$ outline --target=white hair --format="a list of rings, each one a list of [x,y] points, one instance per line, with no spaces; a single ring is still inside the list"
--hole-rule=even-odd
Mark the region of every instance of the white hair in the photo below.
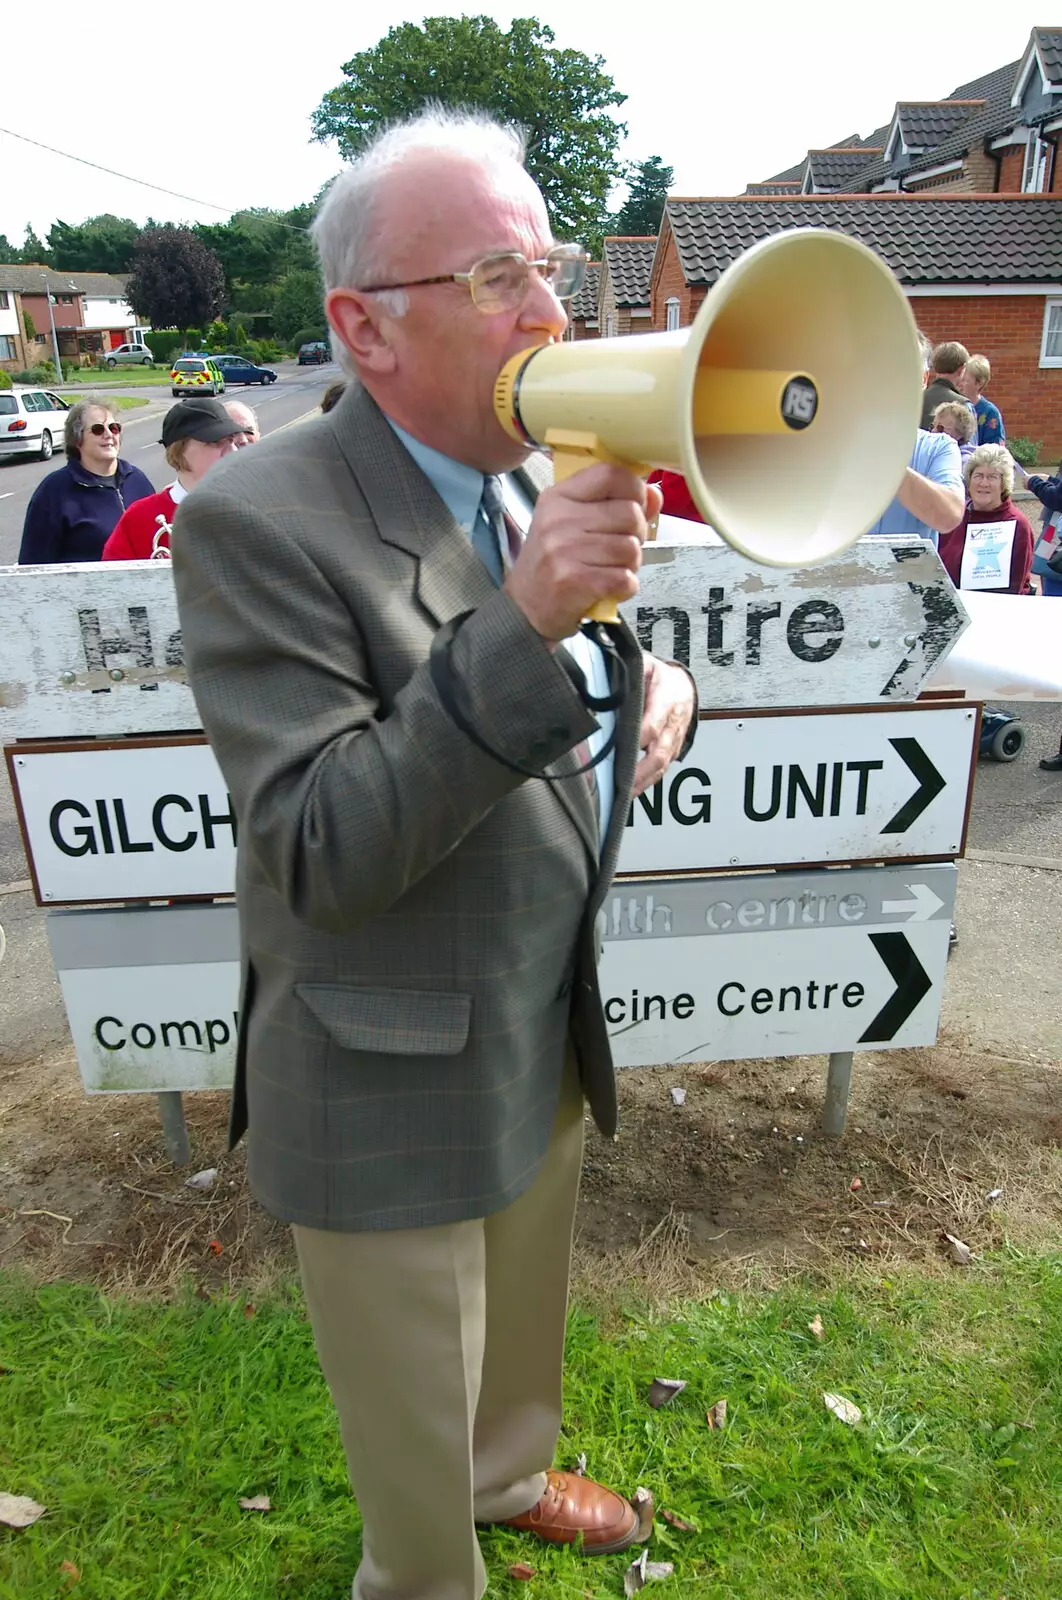
[[[424,152],[449,152],[465,157],[486,168],[517,166],[523,170],[527,144],[521,128],[501,124],[485,113],[470,109],[455,110],[430,103],[423,112],[406,121],[393,124],[374,136],[332,183],[311,229],[318,252],[325,292],[337,287],[357,288],[394,275],[375,224],[376,200],[391,171],[411,156]],[[377,297],[391,316],[402,317],[408,308],[408,294],[401,290],[380,292]],[[352,375],[357,375],[349,353],[333,333],[332,346],[336,360]]]

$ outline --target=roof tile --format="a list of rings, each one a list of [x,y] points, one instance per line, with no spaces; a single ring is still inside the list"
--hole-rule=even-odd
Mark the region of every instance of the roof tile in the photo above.
[[[650,278],[657,242],[657,237],[611,236],[604,239],[604,263],[609,273],[617,305],[648,306],[650,299]]]
[[[598,315],[598,299],[601,264],[596,262],[589,262],[587,267],[583,286],[570,302],[569,311],[571,319],[596,320]]]
[[[764,237],[795,228],[816,227],[840,230],[878,252],[904,285],[968,282],[1009,284],[1062,281],[1062,197],[989,198],[890,196],[845,198],[830,196],[764,199],[757,198],[668,200],[666,211],[687,282],[710,286],[740,254]]]

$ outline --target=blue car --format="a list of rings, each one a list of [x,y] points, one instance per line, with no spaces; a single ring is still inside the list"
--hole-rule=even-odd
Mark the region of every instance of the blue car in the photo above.
[[[273,370],[259,366],[243,358],[233,355],[218,355],[213,358],[224,375],[227,384],[257,384],[262,386],[273,383],[277,380],[277,373]]]

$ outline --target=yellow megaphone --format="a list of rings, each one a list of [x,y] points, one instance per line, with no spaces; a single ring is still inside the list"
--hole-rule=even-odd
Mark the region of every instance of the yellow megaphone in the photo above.
[[[703,517],[729,544],[760,564],[796,567],[821,562],[847,548],[885,511],[909,462],[921,413],[922,361],[915,325],[901,286],[878,256],[846,235],[822,229],[801,229],[777,234],[754,245],[721,275],[689,329],[669,333],[561,343],[522,352],[505,365],[495,387],[495,413],[510,436],[552,450],[558,481],[596,460],[623,462],[642,476],[659,467],[681,472]],[[615,605],[594,608],[594,620],[615,620]]]

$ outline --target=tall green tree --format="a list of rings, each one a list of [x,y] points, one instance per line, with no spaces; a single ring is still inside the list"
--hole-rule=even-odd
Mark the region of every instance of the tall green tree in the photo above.
[[[167,225],[145,229],[138,235],[135,246],[133,270],[128,287],[128,296],[137,313],[159,328],[190,328],[210,325],[220,309],[224,296],[225,279],[220,260],[191,230]]]
[[[231,309],[258,311],[265,309],[270,299],[267,290],[289,272],[314,267],[313,247],[307,230],[312,216],[312,207],[300,207],[288,212],[256,209],[235,213],[226,223],[201,225],[195,229],[196,236],[219,257],[225,275],[225,303]]]
[[[666,199],[674,178],[674,168],[664,165],[661,157],[654,155],[644,162],[631,164],[626,171],[628,194],[625,203],[611,220],[610,231],[623,235],[634,236],[654,235],[658,233]]]
[[[574,239],[601,222],[611,186],[622,174],[616,151],[627,128],[610,113],[626,100],[604,69],[603,58],[555,47],[555,33],[535,18],[516,18],[505,32],[489,16],[429,17],[420,26],[409,22],[392,28],[375,46],[352,57],[343,67],[344,81],[326,94],[311,118],[314,139],[322,143],[334,139],[349,160],[376,131],[390,122],[414,114],[433,101],[452,108],[476,107],[524,128],[528,141],[527,166],[546,198],[555,231]]]
[[[300,268],[290,272],[280,279],[272,307],[272,318],[274,330],[281,339],[290,339],[297,330],[306,327],[326,327],[321,280],[316,268]]]
[[[126,273],[133,264],[135,241],[141,230],[138,224],[128,218],[120,218],[112,214],[101,214],[89,218],[79,224],[70,224],[58,219],[48,233],[48,249],[52,264],[56,269],[75,272]]]
[[[13,246],[5,234],[0,233],[0,264],[8,265],[17,264],[20,253],[17,247]]]
[[[35,233],[31,224],[27,223],[23,245],[20,252],[20,259],[23,264],[38,264],[51,265],[50,253],[44,243]]]

